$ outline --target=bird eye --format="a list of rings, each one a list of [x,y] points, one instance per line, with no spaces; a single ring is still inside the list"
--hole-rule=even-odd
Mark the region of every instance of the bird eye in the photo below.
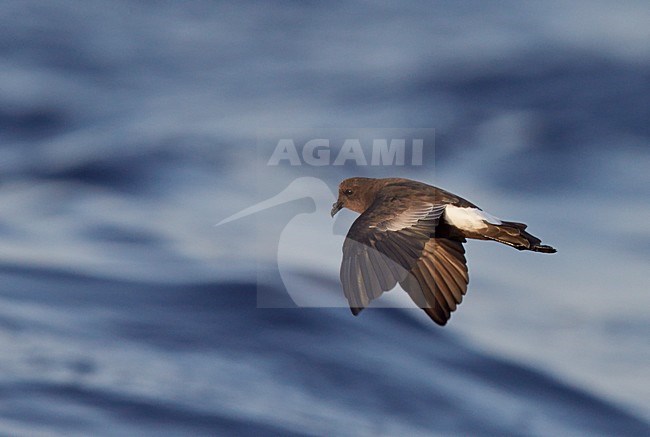
[[[346,189],[345,191],[344,189],[344,194],[348,196],[353,194],[353,191],[350,189]]]

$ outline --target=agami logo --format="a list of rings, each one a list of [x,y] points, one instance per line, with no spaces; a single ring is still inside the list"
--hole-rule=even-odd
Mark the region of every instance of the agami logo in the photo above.
[[[357,138],[348,138],[339,143],[326,138],[318,138],[310,139],[302,143],[298,143],[298,148],[294,139],[284,138],[278,141],[273,153],[266,164],[270,166],[287,165],[296,166],[304,165],[315,166],[341,166],[352,163],[358,166],[402,166],[406,165],[419,166],[423,165],[424,138],[415,138],[408,141],[404,138],[362,140]]]

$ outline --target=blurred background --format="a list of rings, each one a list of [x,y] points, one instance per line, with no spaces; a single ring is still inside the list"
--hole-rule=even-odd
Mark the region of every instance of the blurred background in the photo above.
[[[0,433],[7,435],[468,435],[650,435],[650,225],[650,9],[646,1],[598,1],[276,2],[65,0],[55,2],[10,0],[0,3]],[[435,128],[435,173],[424,168],[407,176],[445,187],[500,217],[528,223],[532,232],[560,250],[550,257],[483,242],[466,244],[471,280],[467,297],[446,328],[438,328],[418,309],[374,309],[353,317],[346,308],[257,308],[258,292],[292,303],[278,278],[277,243],[294,210],[309,211],[314,207],[304,198],[217,228],[215,223],[283,190],[297,174],[283,166],[262,191],[250,167],[258,158],[257,137],[282,128]],[[302,270],[302,287],[314,293],[341,293],[338,278],[317,269]],[[341,168],[325,180],[333,191],[337,180],[352,175],[374,176],[373,168]],[[339,234],[355,217],[343,211]]]

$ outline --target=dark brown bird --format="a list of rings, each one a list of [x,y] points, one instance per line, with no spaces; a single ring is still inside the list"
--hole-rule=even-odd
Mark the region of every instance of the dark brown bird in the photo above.
[[[518,249],[546,253],[556,253],[553,247],[540,244],[541,240],[525,231],[526,224],[499,220],[465,199],[439,188],[415,181],[399,178],[376,179],[356,177],[344,180],[339,186],[338,199],[331,211],[332,217],[344,207],[361,214],[351,226],[343,246],[343,257],[340,273],[342,285],[353,314],[356,315],[384,292],[393,289],[398,282],[415,303],[426,312],[433,321],[440,325],[445,325],[467,291],[469,279],[463,243],[468,239],[494,240]]]

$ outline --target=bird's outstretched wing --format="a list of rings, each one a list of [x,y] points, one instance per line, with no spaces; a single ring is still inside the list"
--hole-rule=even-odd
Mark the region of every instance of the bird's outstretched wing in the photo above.
[[[404,280],[399,283],[417,305],[425,311],[434,322],[440,325],[445,325],[453,312],[461,302],[463,297],[466,292],[469,279],[463,244],[464,240],[456,240],[444,238],[433,238],[426,243],[421,257]]]
[[[399,282],[417,305],[421,308],[438,324],[444,325],[461,300],[467,289],[468,277],[463,245],[464,239],[435,238],[435,233],[445,206],[427,202],[383,197],[376,200],[352,225],[343,246],[343,258],[340,274],[344,292],[352,311],[356,315],[384,292],[392,289]]]
[[[355,315],[383,292],[391,289],[399,282],[405,280],[410,270],[416,266],[428,240],[433,236],[444,207],[425,202],[407,202],[399,198],[378,198],[351,226],[343,246],[343,258],[340,274],[345,294]]]

